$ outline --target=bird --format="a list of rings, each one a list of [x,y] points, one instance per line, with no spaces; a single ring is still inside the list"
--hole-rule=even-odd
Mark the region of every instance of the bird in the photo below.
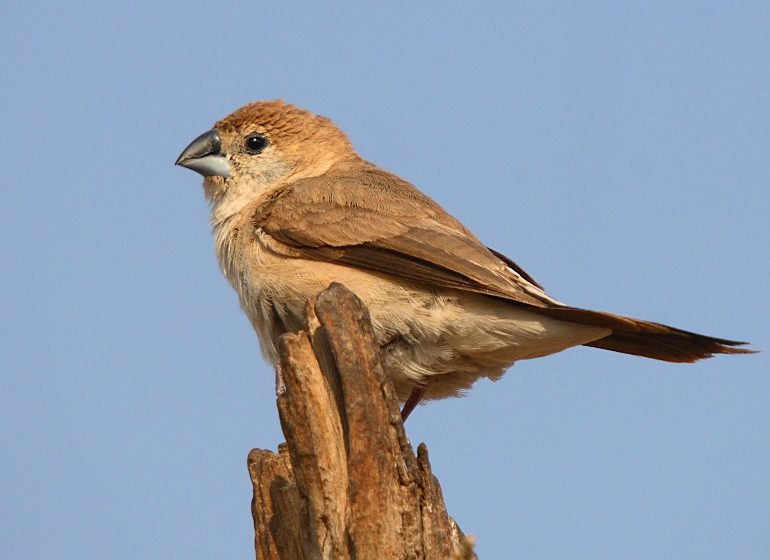
[[[464,395],[479,378],[499,379],[516,361],[541,357],[581,345],[670,362],[693,362],[719,354],[747,354],[755,351],[741,347],[748,343],[706,336],[646,320],[568,306],[553,298],[516,262],[483,244],[471,231],[411,183],[361,158],[346,134],[329,119],[280,100],[252,102],[219,121],[184,150],[175,163],[202,174],[204,194],[210,204],[215,250],[221,269],[239,296],[240,304],[256,332],[264,358],[278,368],[278,339],[282,334],[301,330],[306,302],[336,281],[353,291],[368,307],[384,370],[393,382],[405,420],[419,402]]]

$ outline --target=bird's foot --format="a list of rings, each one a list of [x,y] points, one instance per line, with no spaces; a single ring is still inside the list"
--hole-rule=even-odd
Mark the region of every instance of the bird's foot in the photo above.
[[[282,371],[282,366],[279,362],[275,367],[275,386],[276,396],[280,396],[286,391],[286,387],[284,381]]]

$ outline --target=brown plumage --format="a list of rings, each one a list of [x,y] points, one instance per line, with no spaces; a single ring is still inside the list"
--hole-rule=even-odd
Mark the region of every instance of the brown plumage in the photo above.
[[[275,363],[277,336],[299,324],[305,301],[333,281],[342,282],[359,295],[370,308],[378,341],[382,344],[385,366],[402,398],[425,391],[428,399],[456,395],[480,377],[497,378],[517,360],[543,356],[579,344],[673,362],[692,362],[718,354],[752,353],[735,347],[745,343],[709,337],[651,322],[606,313],[569,307],[551,298],[521,267],[503,255],[487,248],[464,226],[408,182],[360,158],[345,134],[329,120],[280,101],[251,103],[216,124],[216,128],[194,142],[177,161],[205,175],[204,189],[212,204],[212,217],[221,267],[238,292],[243,307],[257,331],[265,355]]]

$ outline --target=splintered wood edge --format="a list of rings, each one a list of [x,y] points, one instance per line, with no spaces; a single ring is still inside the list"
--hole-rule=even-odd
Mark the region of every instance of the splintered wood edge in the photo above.
[[[368,311],[359,298],[344,286],[335,283],[319,295],[315,305],[315,313],[324,329],[340,377],[348,427],[347,436],[349,480],[347,528],[356,550],[376,551],[383,557],[407,557],[422,551],[422,535],[416,467],[411,469],[405,463],[415,464],[415,458],[404,432],[392,383],[382,368]]]
[[[274,560],[302,558],[301,544],[303,537],[302,522],[300,516],[301,507],[299,494],[293,480],[293,475],[288,453],[284,452],[275,453],[266,450],[254,449],[249,454],[247,463],[253,486],[252,513],[255,530],[255,548],[258,559]]]
[[[343,442],[343,432],[335,401],[317,361],[307,333],[303,331],[296,334],[284,334],[278,341],[286,391],[278,397],[279,414],[294,472],[294,478],[302,500],[308,527],[305,549],[308,556],[345,558],[345,513],[347,506],[347,458]]]
[[[439,481],[432,472],[427,446],[422,442],[418,447],[417,458],[421,496],[423,531],[423,538],[427,548],[440,551],[446,557],[458,551],[466,538],[455,521],[448,513]]]

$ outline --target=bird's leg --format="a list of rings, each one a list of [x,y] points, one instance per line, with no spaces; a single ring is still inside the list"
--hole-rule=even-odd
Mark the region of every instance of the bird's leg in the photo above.
[[[429,377],[424,384],[415,387],[405,403],[401,412],[402,422],[405,422],[411,413],[420,402],[427,392],[428,389],[436,379],[435,377]]]
[[[282,394],[286,391],[286,387],[284,381],[282,371],[282,366],[280,362],[275,366],[275,386],[276,396],[280,396]]]

